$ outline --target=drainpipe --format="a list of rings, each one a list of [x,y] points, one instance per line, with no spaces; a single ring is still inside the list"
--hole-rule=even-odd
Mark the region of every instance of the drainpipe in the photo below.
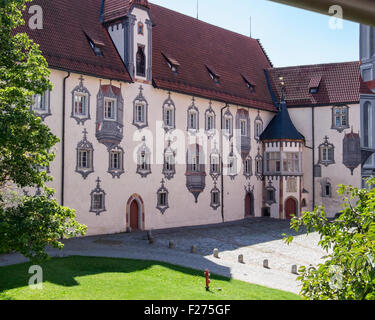
[[[314,106],[310,107],[312,108],[312,170],[313,168],[312,177],[312,182],[313,182],[312,186],[313,206],[313,211],[315,207],[315,174],[314,170],[315,162],[315,111]]]
[[[70,77],[71,73],[69,71],[68,74],[63,80],[63,90],[62,111],[62,137],[61,141],[62,149],[61,153],[62,153],[61,175],[61,205],[64,206],[64,202],[65,176],[65,126],[66,96],[66,80]]]
[[[224,172],[223,167],[224,169],[223,156],[223,110],[228,107],[227,103],[224,107],[222,107],[220,112],[221,114],[221,120],[220,118],[221,124],[220,140],[221,156],[221,208],[222,222],[225,222],[224,213]]]

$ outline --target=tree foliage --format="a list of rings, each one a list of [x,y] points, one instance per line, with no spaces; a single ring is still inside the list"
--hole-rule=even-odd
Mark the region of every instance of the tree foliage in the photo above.
[[[306,299],[317,300],[375,300],[375,189],[361,189],[350,186],[340,185],[338,192],[344,199],[344,207],[339,218],[333,221],[328,220],[323,207],[318,207],[312,212],[305,212],[301,218],[293,218],[291,222],[291,228],[297,231],[302,227],[306,229],[307,233],[316,232],[320,234],[320,246],[328,252],[324,262],[316,266],[300,267],[298,280],[302,283],[301,295]],[[370,186],[375,184],[375,178],[367,182]],[[293,239],[293,237],[288,237],[284,239],[289,244]]]
[[[25,24],[22,13],[26,6],[32,0],[0,0],[0,251],[18,251],[34,261],[45,258],[45,246],[50,245],[61,248],[60,238],[83,234],[86,228],[76,222],[73,210],[59,206],[56,200],[52,199],[53,191],[45,185],[53,179],[41,168],[47,167],[54,158],[53,148],[59,140],[35,113],[29,111],[34,95],[43,93],[53,88],[49,78],[50,74],[47,63],[40,50],[38,45],[31,40],[26,33],[17,32],[21,26]],[[20,195],[21,188],[36,188],[42,191],[40,195],[32,196]],[[14,195],[14,188],[19,196],[10,201],[9,193]]]

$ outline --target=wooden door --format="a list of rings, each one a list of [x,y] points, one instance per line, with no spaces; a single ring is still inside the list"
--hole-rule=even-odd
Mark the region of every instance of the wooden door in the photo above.
[[[250,194],[249,193],[246,195],[245,202],[245,217],[251,217],[252,215],[252,199]]]
[[[290,220],[291,218],[292,220],[292,215],[297,216],[297,202],[293,198],[289,198],[286,202],[285,207],[286,219]]]
[[[139,209],[138,204],[136,200],[133,200],[130,207],[130,226],[132,230],[138,230],[139,228]]]

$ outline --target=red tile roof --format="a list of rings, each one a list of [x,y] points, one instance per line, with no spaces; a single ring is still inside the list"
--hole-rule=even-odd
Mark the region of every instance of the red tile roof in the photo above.
[[[133,5],[139,5],[148,8],[150,7],[148,1],[146,0],[105,0],[104,3],[103,22],[105,22],[112,21],[117,19],[122,18],[127,15],[130,9]]]
[[[153,80],[156,87],[229,103],[275,111],[264,73],[264,69],[271,67],[270,63],[258,41],[245,36],[215,26],[196,19],[150,3],[151,18],[154,24],[153,31]],[[178,73],[174,75],[163,55],[174,57],[179,62]],[[255,87],[255,92],[251,93],[242,75],[248,78]],[[219,77],[219,85],[211,78],[206,66]]]
[[[359,62],[338,63],[300,66],[280,68],[268,69],[267,72],[269,79],[270,85],[277,101],[279,101],[281,94],[280,77],[283,77],[286,87],[286,100],[288,107],[295,106],[326,105],[345,103],[359,103],[360,99],[359,93],[360,89],[360,77]],[[309,86],[319,83],[319,88],[318,93],[312,95],[309,91]]]
[[[25,26],[21,27],[19,31],[26,31],[35,42],[39,44],[44,56],[51,67],[110,79],[130,82],[132,80],[113,43],[106,29],[101,25],[99,20],[100,16],[101,0],[60,0],[56,1],[44,0],[34,0],[30,5],[40,5],[43,9],[43,30],[32,30]],[[104,56],[96,56],[88,41],[87,36],[97,45],[101,47]],[[29,15],[25,13],[26,23]]]

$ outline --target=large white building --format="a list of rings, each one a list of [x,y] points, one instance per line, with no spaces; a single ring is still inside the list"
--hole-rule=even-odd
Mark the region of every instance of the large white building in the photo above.
[[[38,44],[49,63],[54,90],[36,98],[32,108],[62,141],[56,147],[56,159],[48,169],[54,180],[50,185],[56,189],[56,198],[64,205],[76,209],[78,222],[87,225],[89,235],[207,224],[264,216],[285,219],[321,204],[325,206],[329,215],[334,216],[340,209],[341,200],[336,193],[339,183],[361,186],[363,157],[360,139],[369,139],[360,133],[360,73],[359,62],[277,68],[273,67],[259,41],[209,24],[142,0],[63,0],[59,1],[37,0],[32,3],[43,7],[44,25],[42,30],[26,30]]]

